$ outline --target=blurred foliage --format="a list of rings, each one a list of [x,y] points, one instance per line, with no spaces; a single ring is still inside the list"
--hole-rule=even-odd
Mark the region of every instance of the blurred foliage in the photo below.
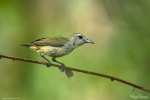
[[[0,1],[0,53],[12,56],[20,57],[38,60],[42,60],[38,53],[32,51],[19,45],[42,37],[63,35],[64,36],[77,32],[82,33],[88,38],[94,41],[96,45],[91,45],[87,44],[80,47],[75,50],[70,54],[64,57],[58,58],[58,60],[63,62],[68,66],[102,73],[114,76],[134,83],[145,87],[150,88],[150,80],[149,76],[150,64],[149,60],[150,56],[150,32],[149,28],[150,24],[150,11],[149,13],[150,5],[150,1],[146,0],[112,0],[81,0],[83,1],[68,0],[64,1],[60,0],[25,0],[7,0],[3,1]],[[75,100],[117,100],[115,99],[124,100],[133,100],[130,96],[131,94],[137,95],[141,94],[150,98],[149,94],[143,91],[139,90],[132,91],[133,87],[128,86],[124,84],[115,81],[113,82],[107,79],[75,72],[73,77],[69,79],[56,68],[50,68],[40,65],[23,62],[7,60],[8,59],[0,59],[0,98],[20,98],[20,100]]]

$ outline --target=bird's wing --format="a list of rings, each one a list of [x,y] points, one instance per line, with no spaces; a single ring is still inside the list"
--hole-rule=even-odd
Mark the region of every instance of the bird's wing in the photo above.
[[[62,38],[58,37],[48,37],[44,38],[41,38],[36,40],[32,42],[29,43],[33,45],[43,46],[47,46],[60,47],[64,46],[69,40],[69,39],[65,37],[60,37]]]

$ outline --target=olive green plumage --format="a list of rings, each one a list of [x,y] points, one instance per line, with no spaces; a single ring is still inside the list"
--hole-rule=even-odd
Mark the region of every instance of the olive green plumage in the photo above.
[[[65,37],[60,37],[62,38],[58,37],[47,37],[45,38],[41,38],[27,44],[22,45],[25,46],[23,45],[27,46],[31,46],[33,45],[40,46],[47,46],[60,47],[64,46],[69,40],[69,39]]]
[[[59,62],[55,60],[56,57],[60,57],[66,55],[70,53],[76,48],[79,46],[84,45],[82,44],[89,43],[93,44],[95,43],[85,37],[83,34],[77,33],[75,33],[67,37],[63,37],[59,36],[55,37],[51,37],[41,38],[34,41],[30,42],[26,44],[22,44],[21,46],[25,46],[35,51],[40,53],[43,58],[48,61],[48,65],[46,66],[50,66],[50,61],[43,55],[46,55],[52,57],[52,60],[56,62],[62,64],[60,65],[65,66],[64,64]]]

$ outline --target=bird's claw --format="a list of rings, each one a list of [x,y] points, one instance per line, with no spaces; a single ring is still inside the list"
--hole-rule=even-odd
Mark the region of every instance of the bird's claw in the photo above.
[[[63,64],[60,65],[62,66],[58,68],[62,71],[60,72],[64,72],[66,70],[66,66]]]
[[[51,67],[51,64],[49,60],[46,65],[47,67]]]

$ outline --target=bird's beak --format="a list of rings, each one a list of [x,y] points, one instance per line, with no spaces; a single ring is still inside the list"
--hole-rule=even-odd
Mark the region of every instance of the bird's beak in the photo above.
[[[87,39],[84,40],[86,41],[84,42],[93,44],[95,43],[91,40]]]

